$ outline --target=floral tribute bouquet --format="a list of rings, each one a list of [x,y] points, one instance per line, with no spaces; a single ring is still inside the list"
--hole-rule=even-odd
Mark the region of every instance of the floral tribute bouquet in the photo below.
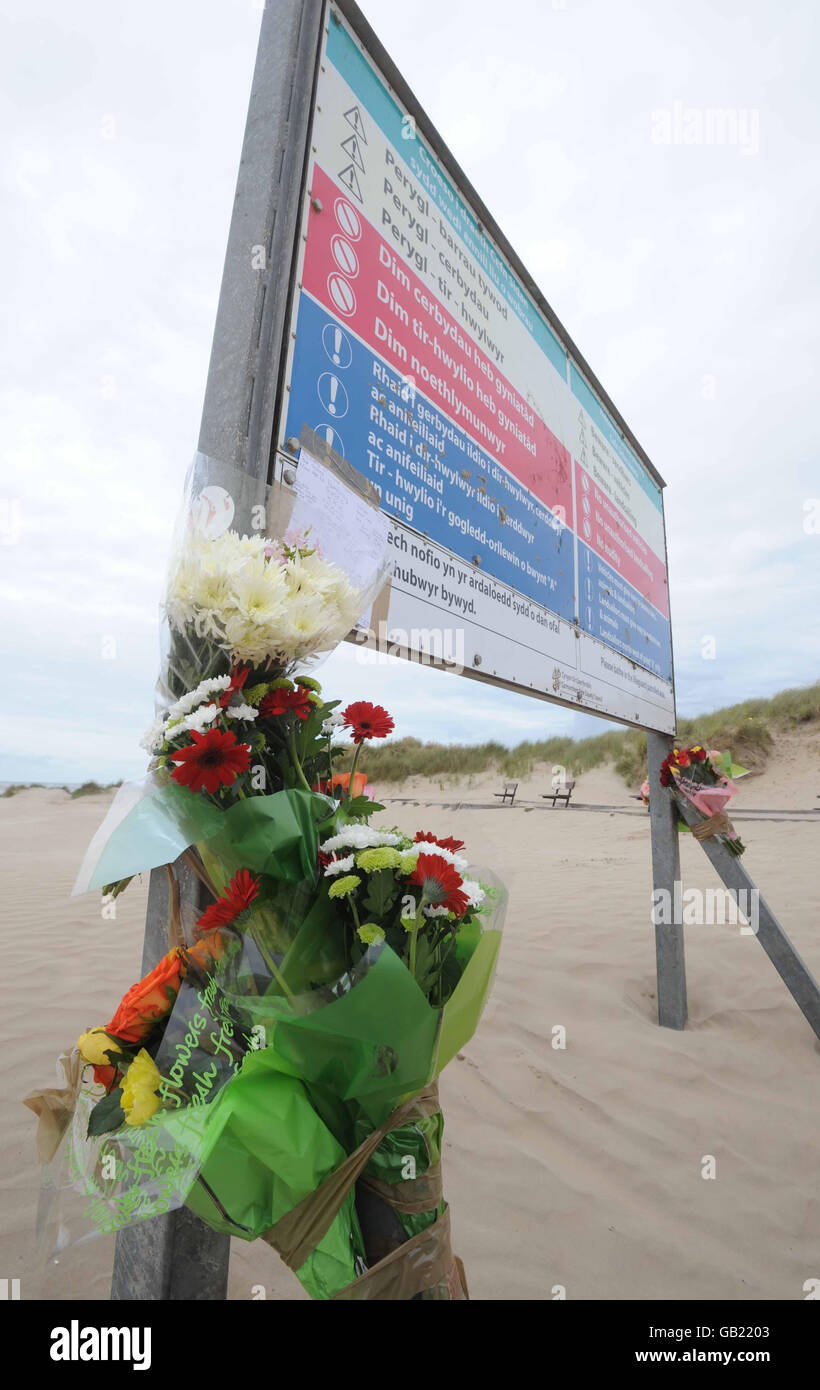
[[[68,1086],[39,1093],[27,1101],[40,1117],[39,1145],[46,1162],[45,1214],[69,1188],[82,1199],[82,1232],[113,1231],[185,1204],[214,1230],[271,1243],[315,1299],[465,1298],[463,1271],[451,1251],[440,1167],[443,1125],[435,1078],[473,1034],[491,985],[507,896],[491,874],[470,870],[460,840],[372,827],[371,817],[384,809],[368,796],[358,764],[364,745],[393,731],[387,711],[361,700],[340,711],[305,668],[349,632],[384,579],[384,553],[375,546],[367,566],[358,555],[355,579],[322,554],[321,535],[277,533],[274,490],[201,459],[194,470],[169,578],[159,712],[146,737],[151,769],[141,784],[123,787],[90,847],[75,892],[97,887],[112,901],[138,872],[165,865],[168,884],[168,951],[125,995],[109,1020],[86,1029],[62,1061]],[[341,729],[351,733],[355,750],[349,775],[334,773],[334,741]],[[197,883],[199,902],[179,890],[185,875]]]
[[[741,856],[745,848],[724,811],[727,803],[738,792],[734,781],[748,770],[732,763],[731,754],[705,749],[699,744],[689,748],[673,749],[661,765],[659,779],[662,786],[670,787],[683,796],[704,816],[704,820],[693,832],[699,840],[715,834],[735,856]],[[688,826],[682,821],[681,829],[689,830]]]

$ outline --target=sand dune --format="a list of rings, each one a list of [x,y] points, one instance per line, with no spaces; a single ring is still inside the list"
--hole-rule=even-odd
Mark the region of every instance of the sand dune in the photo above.
[[[575,800],[612,810],[542,809],[548,769],[521,783],[516,806],[484,808],[500,779],[376,788],[389,800],[380,821],[463,836],[474,863],[494,868],[509,883],[510,909],[494,995],[476,1038],[441,1080],[447,1128],[444,1187],[453,1212],[455,1249],[464,1257],[472,1296],[481,1299],[551,1299],[561,1287],[571,1299],[801,1299],[805,1279],[820,1277],[820,1196],[816,1174],[817,1116],[820,1105],[820,1045],[755,940],[731,926],[687,928],[690,1023],[680,1034],[656,1026],[648,818],[609,768],[579,778]],[[38,1265],[32,1229],[38,1189],[33,1117],[19,1102],[30,1089],[51,1083],[56,1054],[83,1029],[105,1018],[138,973],[147,882],[131,884],[113,922],[102,921],[96,897],[68,898],[78,862],[109,801],[106,795],[72,801],[65,793],[34,790],[0,801],[6,913],[2,1014],[6,1036],[0,1240],[3,1274],[20,1278],[23,1298],[106,1297],[114,1243],[100,1239],[66,1252],[58,1265]],[[747,865],[815,975],[820,977],[820,891],[815,870],[820,844],[820,818],[743,824]],[[820,806],[819,739],[785,740],[781,755],[762,776],[747,781],[733,808],[809,809]],[[250,1298],[252,1285],[265,1284],[270,1298],[301,1298],[305,1294],[268,1247],[234,1242],[229,1297]],[[718,881],[696,842],[681,838],[684,886],[715,887]],[[706,1155],[715,1158],[715,1180],[700,1176]],[[557,1028],[566,1030],[566,1048],[554,1047]]]

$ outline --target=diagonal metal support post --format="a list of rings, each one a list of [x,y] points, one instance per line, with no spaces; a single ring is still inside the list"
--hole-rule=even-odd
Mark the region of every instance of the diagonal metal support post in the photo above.
[[[786,986],[816,1034],[820,1039],[820,988],[772,910],[762,896],[757,896],[758,929],[755,935]],[[739,857],[731,853],[725,845],[714,836],[699,842],[726,887],[740,907],[753,902],[752,894],[760,893]],[[681,794],[674,798],[670,791],[663,798],[674,808],[675,804],[689,826],[701,824],[703,818]]]
[[[299,206],[307,155],[310,115],[324,13],[324,0],[268,0],[263,14],[205,394],[199,442],[201,453],[267,481],[283,356],[292,267],[298,235]],[[117,1238],[111,1294],[113,1300],[220,1300],[226,1298],[230,1238],[212,1231],[184,1208],[122,1230]],[[163,871],[152,872],[143,953],[143,972],[150,970],[167,950],[167,885]],[[175,864],[184,905],[197,905],[199,887],[181,860]]]

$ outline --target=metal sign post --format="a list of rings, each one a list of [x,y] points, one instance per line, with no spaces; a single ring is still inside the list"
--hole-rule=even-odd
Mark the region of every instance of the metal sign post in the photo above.
[[[663,890],[671,903],[676,901],[675,884],[680,881],[680,864],[678,818],[674,802],[662,793],[659,781],[660,767],[674,744],[670,737],[650,731],[647,736],[648,769],[652,856],[652,877],[654,891]],[[684,1028],[687,1018],[687,998],[683,925],[679,922],[667,923],[655,920],[658,1021],[660,1025],[680,1030]]]

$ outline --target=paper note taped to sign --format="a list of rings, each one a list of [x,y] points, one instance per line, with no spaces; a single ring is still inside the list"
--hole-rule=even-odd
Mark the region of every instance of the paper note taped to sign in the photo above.
[[[345,570],[351,582],[364,589],[372,585],[375,575],[384,568],[390,527],[389,518],[361,497],[303,448],[299,455],[295,487],[296,494],[288,532],[308,532],[310,540],[318,544],[323,557]]]

